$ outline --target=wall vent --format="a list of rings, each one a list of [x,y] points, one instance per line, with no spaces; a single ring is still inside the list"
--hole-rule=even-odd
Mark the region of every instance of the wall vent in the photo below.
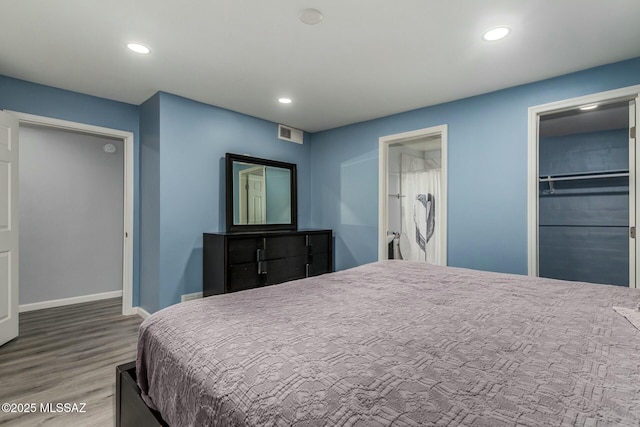
[[[184,302],[196,299],[199,299],[203,297],[203,293],[201,292],[197,292],[195,293],[189,294],[185,294],[181,296],[181,302]]]
[[[278,126],[278,138],[284,140],[300,144],[303,144],[303,132],[304,131],[280,124]]]

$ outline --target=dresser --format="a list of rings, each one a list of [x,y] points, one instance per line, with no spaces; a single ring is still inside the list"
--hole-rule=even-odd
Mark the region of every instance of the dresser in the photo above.
[[[207,296],[255,288],[327,273],[332,271],[332,230],[303,230],[223,233],[203,233],[203,296]]]

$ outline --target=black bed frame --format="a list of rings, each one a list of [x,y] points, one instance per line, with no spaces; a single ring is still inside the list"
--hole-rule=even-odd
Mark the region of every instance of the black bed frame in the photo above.
[[[116,427],[170,427],[162,418],[160,413],[148,407],[143,400],[136,379],[135,361],[116,366],[116,407],[115,422]]]

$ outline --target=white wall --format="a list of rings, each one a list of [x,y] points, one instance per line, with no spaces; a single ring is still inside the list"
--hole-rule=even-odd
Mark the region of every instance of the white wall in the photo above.
[[[123,142],[105,138],[53,129],[21,126],[19,168],[20,202],[19,206],[20,224],[20,304],[25,304],[122,290],[123,176]],[[104,153],[103,146],[108,143],[114,144],[117,150],[115,154]]]

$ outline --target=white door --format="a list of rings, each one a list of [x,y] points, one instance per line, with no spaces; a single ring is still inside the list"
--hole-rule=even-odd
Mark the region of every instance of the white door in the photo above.
[[[18,121],[15,117],[0,111],[0,346],[18,336],[18,199]]]
[[[246,169],[239,172],[240,193],[239,202],[239,224],[266,224],[266,218],[265,169],[264,165]]]
[[[265,185],[265,172],[264,167],[260,170],[252,173],[248,175],[248,211],[249,213],[248,224],[266,224],[266,208]]]

